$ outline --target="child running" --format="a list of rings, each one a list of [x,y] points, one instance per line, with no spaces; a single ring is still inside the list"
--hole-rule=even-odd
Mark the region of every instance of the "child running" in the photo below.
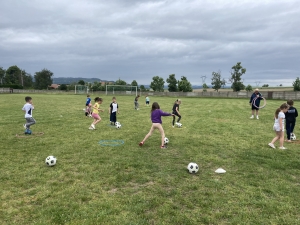
[[[145,102],[146,106],[149,106],[150,102],[150,99],[147,94],[145,98],[146,104]]]
[[[117,120],[116,114],[118,113],[119,115],[118,104],[116,101],[116,97],[113,97],[112,99],[112,103],[111,101],[109,109],[110,119],[111,125],[115,125],[115,124]]]
[[[101,121],[101,117],[99,115],[99,111],[103,112],[105,110],[100,109],[100,103],[101,105],[103,101],[102,98],[98,97],[97,97],[93,100],[95,100],[95,103],[92,108],[93,108],[93,111],[92,116],[94,119],[94,120],[90,127],[88,128],[91,130],[97,129],[95,127],[95,125]]]
[[[179,117],[178,118],[176,124],[176,125],[180,122],[181,118],[181,114],[179,112],[179,105],[181,104],[181,100],[179,99],[177,99],[174,104],[172,110],[173,116],[172,127],[174,127],[175,119],[175,115]]]
[[[91,100],[90,95],[87,95],[86,104],[86,108],[85,115],[91,117],[92,117],[91,108]]]
[[[293,133],[293,132],[295,125],[296,121],[296,117],[298,117],[298,113],[296,108],[292,105],[294,105],[294,101],[292,100],[288,100],[287,103],[290,106],[288,110],[285,114],[286,122],[286,126],[287,142],[291,142],[291,136]]]
[[[287,103],[283,103],[275,112],[275,120],[273,128],[274,132],[275,130],[276,135],[271,142],[271,143],[268,144],[270,147],[275,149],[274,143],[278,140],[279,140],[280,145],[279,149],[287,149],[283,146],[284,138],[284,126],[285,114],[289,108],[289,106]]]
[[[33,99],[29,96],[28,96],[26,97],[25,98],[25,102],[26,102],[22,109],[25,113],[26,124],[23,125],[23,126],[26,130],[25,129],[25,134],[29,133],[30,131],[30,126],[35,124],[36,122],[34,118],[32,116],[32,110],[34,110],[34,106],[32,100]]]
[[[164,140],[165,136],[164,131],[162,126],[162,122],[161,117],[164,116],[171,116],[174,114],[167,113],[162,111],[160,108],[159,104],[156,102],[152,103],[151,116],[152,125],[149,132],[145,137],[142,142],[139,143],[140,146],[143,146],[145,141],[150,137],[155,129],[158,129],[161,135],[161,148],[163,149],[167,148],[164,144]]]
[[[135,98],[134,102],[135,110],[139,110],[139,105],[138,101],[140,96],[138,94]]]

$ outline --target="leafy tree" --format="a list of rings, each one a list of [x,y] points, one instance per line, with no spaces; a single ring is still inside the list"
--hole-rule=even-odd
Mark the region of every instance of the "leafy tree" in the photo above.
[[[163,80],[164,79],[158,76],[155,76],[151,79],[153,80],[150,85],[150,89],[151,87],[154,91],[163,92],[164,90],[164,85],[165,81]]]
[[[91,89],[94,91],[100,91],[101,89],[101,83],[96,81],[94,81],[94,83],[92,85]]]
[[[6,84],[17,84],[21,85],[21,70],[15,65],[10,67],[6,70],[5,78],[4,79]]]
[[[218,72],[212,72],[212,88],[218,92],[219,89],[221,89],[221,87],[225,85],[226,82],[225,79],[221,79],[221,73],[220,71]]]
[[[140,91],[145,92],[146,90],[145,86],[144,85],[140,85]]]
[[[5,76],[6,71],[7,70],[3,69],[3,67],[0,67],[0,80],[1,84],[3,84]]]
[[[245,90],[248,92],[254,91],[253,90],[253,89],[251,85],[250,84],[246,86]]]
[[[53,81],[52,78],[53,74],[50,70],[44,69],[39,72],[36,72],[34,76],[35,82],[34,86],[35,86],[36,89],[46,89],[51,85]]]
[[[284,85],[281,84],[278,86],[282,87]]]
[[[29,74],[24,70],[22,70],[21,73],[21,81],[22,79],[21,83],[22,83],[24,88],[32,88],[33,86],[33,78],[31,74]]]
[[[268,84],[264,84],[264,85],[261,86],[263,87],[269,87],[269,85]]]
[[[66,84],[62,84],[59,86],[59,90],[63,90],[67,91],[68,89],[67,85]]]
[[[294,88],[294,91],[300,91],[300,80],[298,76],[296,79],[292,84]]]
[[[184,92],[191,92],[193,91],[191,83],[189,82],[185,76],[182,76],[180,81],[178,81],[178,90]]]
[[[241,80],[241,76],[246,73],[246,68],[244,68],[241,66],[241,62],[239,62],[234,66],[232,67],[231,76],[230,82],[232,83],[231,87],[233,90],[233,91],[237,92],[244,89],[245,87]]]
[[[208,87],[209,88],[205,82],[202,86],[203,88],[203,92],[207,92]]]
[[[138,84],[136,80],[134,80],[131,82],[131,86],[138,86]]]
[[[115,85],[126,85],[127,83],[119,78],[115,83]]]
[[[166,81],[168,84],[168,88],[169,92],[177,92],[178,90],[178,85],[177,87],[178,82],[175,77],[175,74],[171,74],[170,76],[169,74],[169,79],[168,77]]]
[[[78,83],[80,85],[85,85],[85,81],[83,80],[79,80]]]

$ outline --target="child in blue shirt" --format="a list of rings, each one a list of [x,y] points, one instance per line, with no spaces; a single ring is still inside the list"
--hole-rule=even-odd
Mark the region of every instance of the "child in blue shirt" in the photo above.
[[[86,104],[86,108],[85,115],[91,117],[92,117],[91,104],[91,100],[90,95],[87,95]]]

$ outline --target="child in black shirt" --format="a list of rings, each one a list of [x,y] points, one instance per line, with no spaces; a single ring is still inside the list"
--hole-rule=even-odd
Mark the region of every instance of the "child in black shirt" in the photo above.
[[[287,103],[290,106],[288,110],[285,114],[286,123],[286,127],[287,141],[290,142],[291,142],[291,135],[293,135],[293,131],[295,126],[296,121],[296,117],[298,117],[298,113],[296,108],[294,107],[293,106],[294,103],[293,100],[288,100]]]

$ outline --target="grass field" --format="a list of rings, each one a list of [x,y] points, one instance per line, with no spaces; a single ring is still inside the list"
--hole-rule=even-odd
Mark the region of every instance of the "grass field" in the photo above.
[[[38,224],[42,225],[59,224],[77,225],[112,224],[120,225],[201,224],[300,224],[300,182],[299,145],[295,143],[286,143],[287,150],[271,149],[267,145],[274,136],[272,129],[274,111],[283,101],[268,100],[267,106],[263,109],[259,120],[250,120],[250,109],[247,99],[184,98],[180,107],[183,128],[171,128],[171,117],[163,117],[163,127],[170,142],[167,149],[160,149],[160,137],[157,131],[141,148],[138,144],[148,132],[151,125],[149,117],[150,107],[144,106],[144,96],[140,100],[140,110],[135,112],[133,104],[134,97],[116,96],[120,107],[118,118],[122,125],[121,130],[109,126],[109,116],[107,110],[112,96],[104,96],[103,108],[107,111],[101,114],[103,120],[96,126],[97,130],[87,130],[92,120],[84,116],[85,95],[32,95],[35,108],[33,115],[37,122],[32,128],[32,132],[45,132],[42,136],[31,136],[27,138],[15,137],[23,132],[24,115],[21,110],[25,95],[18,94],[2,95],[0,97],[0,107],[1,155],[0,160],[1,178],[0,187],[1,193],[0,224]],[[175,99],[166,97],[152,97],[151,102],[158,101],[163,111],[170,111]],[[186,167],[189,162],[196,162],[201,168],[195,176],[188,173]],[[102,140],[122,140],[125,144],[118,146],[101,146],[98,142]],[[58,160],[54,167],[47,167],[44,162],[47,155],[55,155]],[[213,172],[220,167],[226,170],[226,174],[217,174]],[[299,124],[294,132],[300,136]]]

